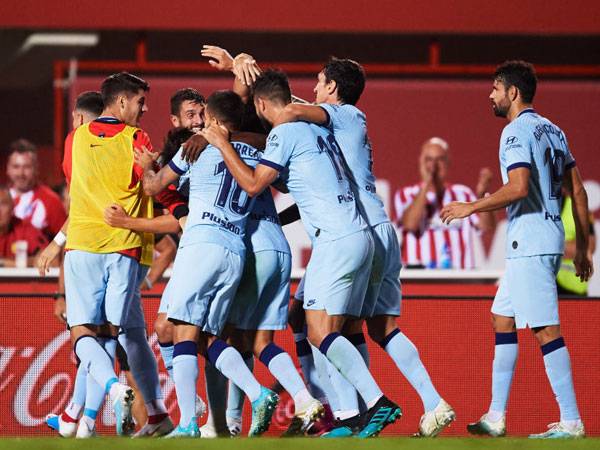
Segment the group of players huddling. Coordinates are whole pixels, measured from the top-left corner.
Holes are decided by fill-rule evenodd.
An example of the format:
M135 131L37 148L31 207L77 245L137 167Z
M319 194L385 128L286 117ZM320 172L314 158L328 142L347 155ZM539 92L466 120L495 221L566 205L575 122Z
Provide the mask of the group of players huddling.
M205 46L202 52L215 68L235 73L233 90L213 92L205 101L193 88L180 91L172 122L181 127L170 131L162 157L153 151L149 138L138 126L146 107L147 82L124 71L106 78L101 87L102 112L98 118L78 102L79 126L67 136L63 168L70 187L71 202L68 221L40 258L39 267L44 272L63 247L67 249L64 264L68 322L79 366L72 401L61 415L50 415L46 422L63 436L93 437L96 415L107 393L115 410L117 434L133 434L132 389L120 383L114 369L116 339L122 344L147 409L148 420L134 436L211 437L240 433L243 398L249 399L253 417L248 436L262 435L268 428L279 399L276 393L258 383L251 370L256 356L294 400L295 414L286 436L320 434L326 437L374 437L402 415L400 407L385 396L371 374L363 328L388 354L422 399L424 410L416 435L433 438L455 419L454 409L438 394L413 344L397 327L401 299L399 246L396 233L376 192L365 114L355 106L364 90L365 76L362 67L352 60L331 58L317 76L314 105L292 97L286 74L276 70L262 71L251 56L243 53L233 58L219 47ZM495 115L509 119L499 143L503 188L473 203L451 203L440 214L445 223L479 212L508 207L507 268L492 308L496 338L490 410L468 428L470 433L504 436L506 405L517 356L517 328L531 327L541 346L547 373L560 408L561 420L534 438L579 437L585 435L575 398L569 357L559 326L555 277L563 250L563 229L560 214L561 188L571 191L577 231L577 273L584 280L593 272L587 251L587 197L563 132L531 108L537 80L532 66L522 61L508 61L497 68L490 97ZM151 262L153 233L176 231L183 229L170 280L164 292L155 326L164 363L175 385L181 421L175 428L165 407L154 356L147 342L139 288ZM281 225L301 218L313 247L304 277L288 311L291 256ZM283 330L290 321L305 382L288 354L273 342L274 330ZM197 395L198 353L206 358L205 372L210 414L207 423L200 428L198 422L206 407ZM269 187L291 193L296 205L278 215ZM154 218L152 195L173 214ZM114 227L114 215L127 218Z

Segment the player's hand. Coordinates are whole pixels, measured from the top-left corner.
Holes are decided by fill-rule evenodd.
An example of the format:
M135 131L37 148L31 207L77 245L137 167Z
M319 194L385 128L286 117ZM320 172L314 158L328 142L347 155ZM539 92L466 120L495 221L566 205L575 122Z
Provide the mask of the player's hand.
M244 85L249 86L253 85L257 78L261 73L261 71L255 60L251 55L244 53L240 53L234 58L233 65L233 72L235 75Z
M584 251L577 250L573 261L576 271L576 276L579 277L580 281L584 282L589 280L593 274L593 264L591 256Z
M222 125L218 125L214 124L200 131L199 134L205 138L208 142L210 144L218 148L224 147L229 141L229 130Z
M182 146L182 156L185 161L189 163L194 163L199 157L201 153L206 147L208 144L207 140L200 134L195 134L188 139Z
M184 230L186 225L188 216L184 216L179 219L178 220L179 223L182 231Z
M233 62L234 60L230 53L226 50L217 46L209 45L204 45L201 51L201 55L204 57L209 58L208 63L213 67L221 71L233 71Z
M54 304L54 309L53 313L55 317L60 321L58 322L66 323L66 302L64 296L55 299Z
M142 146L141 149L136 148L134 154L134 159L135 163L139 165L144 171L152 170L159 156L158 152L150 152L146 146Z
M48 245L40 254L37 260L36 265L40 276L44 277L49 270L52 263L60 254L62 251L62 247L59 246L55 241L51 241Z
M464 202L451 202L442 209L440 213L440 217L443 223L449 225L452 220L464 218L469 216L474 213L474 208L472 203Z
M104 209L104 219L107 224L113 227L120 228L127 228L127 220L129 219L129 215L127 214L122 206L118 204L113 204Z
M481 199L485 194L485 193L489 191L490 185L493 178L493 172L487 167L485 167L480 170L478 181L476 188L476 195Z

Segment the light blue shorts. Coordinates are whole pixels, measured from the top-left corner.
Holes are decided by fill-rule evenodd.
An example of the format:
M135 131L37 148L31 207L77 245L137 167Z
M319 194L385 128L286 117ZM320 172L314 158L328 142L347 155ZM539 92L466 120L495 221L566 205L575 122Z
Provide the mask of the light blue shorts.
M123 329L146 328L145 318L141 298L141 292L140 285L145 278L150 268L149 266L140 264L139 267L135 293L131 303L124 322Z
M227 321L232 303L243 272L244 258L220 245L209 243L197 243L179 247L174 263L172 275L169 285L169 294L167 310L168 319L176 320L200 327L204 332L216 335L220 335Z
M87 324L101 325L107 322L120 327L124 322L137 288L139 264L135 259L116 253L99 254L78 250L68 250L66 254L64 264L65 287L67 306L67 321L70 327Z
M314 246L305 274L304 309L309 310L325 310L328 315L342 315L359 316L362 308L370 274L374 249L374 243L370 230L363 230L333 241L319 243Z
M272 250L247 254L242 279L238 287L228 322L243 330L284 330L287 326L287 320L290 291L291 258L289 254Z
M305 275L303 275L298 284L294 295L294 299L298 301L303 302L304 300L304 293L305 279Z
M514 318L518 329L529 327L532 328L559 324L557 288L555 279L560 266L561 255L542 255L528 257L510 258L506 259L506 269L499 286L491 310L493 314Z
M399 278L401 266L400 251L398 240L395 229L391 223L386 222L373 227L372 231L375 245L373 263L366 295L360 316L364 318L382 315L399 316L401 312L401 287Z
M171 277L167 283L164 290L160 301L158 310L158 314L165 314L167 313L168 305L171 294L171 287L170 289L172 276Z

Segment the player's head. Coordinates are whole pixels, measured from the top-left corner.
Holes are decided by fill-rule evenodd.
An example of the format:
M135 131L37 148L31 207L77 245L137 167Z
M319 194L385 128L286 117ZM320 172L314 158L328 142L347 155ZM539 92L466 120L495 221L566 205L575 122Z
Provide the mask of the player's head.
M209 126L213 124L222 125L226 127L229 131L238 131L241 127L244 111L244 105L240 96L231 90L221 90L215 92L208 97L206 106L205 115L206 125Z
M103 82L101 86L101 93L104 107L107 112L128 125L137 127L142 116L148 109L146 102L146 94L149 90L149 86L147 82L136 76L126 72L121 72L107 77Z
M354 105L357 103L365 87L365 74L364 70L360 64L350 59L340 59L332 56L318 75L318 80L314 90L316 97L316 103L324 103L331 102Z
M175 92L170 101L170 105L171 113L170 117L173 127L184 127L190 129L202 128L204 124L204 111L206 100L196 89L190 88L184 88Z
M161 166L162 165L168 164L179 150L182 144L186 142L190 137L194 135L194 132L188 128L184 127L178 127L176 128L172 128L167 134L160 157Z
M269 69L262 73L257 79L255 83L253 92L255 109L258 116L266 127L269 129L281 109L291 102L291 92L288 79L285 73L279 70Z
M84 124L94 120L100 116L104 108L104 104L100 92L92 91L82 92L77 98L74 109L73 108L72 115L73 121L72 125L74 129Z
M26 139L19 139L10 143L9 148L7 166L7 176L11 187L22 193L30 190L37 184L38 168L38 164L37 149L35 145Z
M494 78L492 91L489 97L492 103L494 114L499 117L506 117L513 106L518 107L532 103L536 92L537 82L537 77L533 65L524 61L507 61L497 67L494 74Z
M428 174L434 178L434 181L442 183L446 180L449 161L449 157L448 153L449 147L447 142L443 139L439 137L432 137L423 144L421 149L420 160L419 159L421 176L425 178Z
M0 228L4 228L9 225L13 215L13 201L9 189L6 185L0 185Z

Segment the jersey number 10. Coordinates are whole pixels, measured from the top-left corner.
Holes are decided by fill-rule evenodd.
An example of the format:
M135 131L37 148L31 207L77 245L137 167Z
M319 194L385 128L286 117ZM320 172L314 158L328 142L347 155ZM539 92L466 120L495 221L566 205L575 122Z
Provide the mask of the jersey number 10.
M251 199L246 192L241 189L234 179L232 175L228 170L224 162L221 162L215 166L215 175L222 174L220 187L215 202L215 206L222 208L225 208L229 199L229 208L234 212L241 215L245 214L250 204Z

